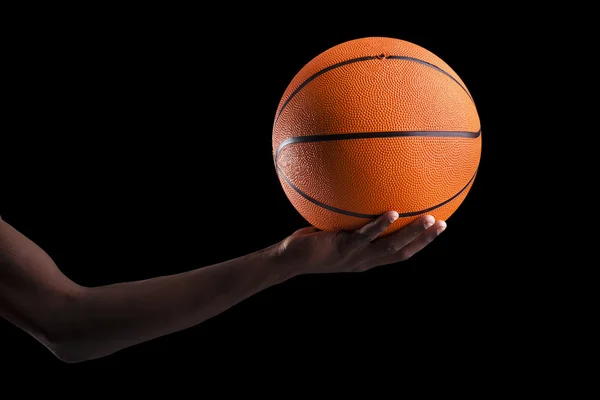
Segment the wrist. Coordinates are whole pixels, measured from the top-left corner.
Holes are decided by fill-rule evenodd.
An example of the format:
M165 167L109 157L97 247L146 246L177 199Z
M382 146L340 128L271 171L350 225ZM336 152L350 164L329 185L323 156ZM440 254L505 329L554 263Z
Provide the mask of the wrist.
M280 283L290 279L303 273L301 266L296 260L292 258L283 250L281 242L264 249L262 252L267 261L265 264L269 266L269 270L278 283Z

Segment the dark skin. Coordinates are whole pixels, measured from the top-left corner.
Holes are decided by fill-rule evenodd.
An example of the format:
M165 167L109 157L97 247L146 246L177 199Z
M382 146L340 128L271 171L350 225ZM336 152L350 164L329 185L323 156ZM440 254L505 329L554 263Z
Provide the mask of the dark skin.
M446 227L446 223L426 215L389 235L382 235L399 215L394 211L389 211L355 231L325 232L311 227L301 229L279 242L250 254L223 262L177 274L139 281L119 283L97 287L83 287L65 276L47 253L0 217L0 315L39 341L61 360L72 363L105 357L122 349L197 325L261 291L299 275L325 273L360 272L384 265L394 264L407 260L430 244Z

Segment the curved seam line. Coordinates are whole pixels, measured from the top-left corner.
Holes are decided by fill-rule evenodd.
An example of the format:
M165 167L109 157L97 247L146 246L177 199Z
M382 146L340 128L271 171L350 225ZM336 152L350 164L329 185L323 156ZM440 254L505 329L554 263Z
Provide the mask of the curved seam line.
M481 130L476 132L456 131L410 131L388 132L357 133L337 134L328 134L305 136L298 136L285 139L278 146L274 155L274 160L276 164L279 155L283 148L291 144L300 143L307 143L328 141L347 140L381 138L398 137L451 137L478 138L481 134Z
M333 69L346 65L362 61L375 59L375 56L366 56L364 57L358 58L345 61L332 65L321 70L317 72L308 78L303 82L292 92L288 98L281 107L276 117L275 122L276 123L283 111L291 100L298 92L310 82L315 79L319 76Z
M319 76L329 71L339 67L357 62L379 59L381 57L375 56L367 56L344 61L325 68L317 72L308 78L303 82L292 92L288 98L282 105L276 117L275 122L276 123L289 102L298 92L310 82ZM391 55L384 58L387 59L403 60L416 62L432 68L442 73L450 78L462 88L473 102L473 99L467 88L462 85L459 81L446 71L435 65L420 59L406 56L397 56Z
M380 216L382 214L363 214L345 210L330 206L309 196L294 185L285 175L278 166L276 166L277 170L294 191L295 191L307 200L317 205L330 211L355 217L362 218L374 219ZM455 199L468 188L473 181L479 169L476 169L475 173L461 190L448 199L432 207L418 211L399 213L399 218L408 217L417 215L429 212L446 204L447 204Z

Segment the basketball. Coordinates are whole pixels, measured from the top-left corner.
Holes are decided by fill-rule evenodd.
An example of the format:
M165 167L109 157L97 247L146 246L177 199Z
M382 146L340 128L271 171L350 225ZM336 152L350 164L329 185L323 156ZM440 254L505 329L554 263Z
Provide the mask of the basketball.
M293 206L309 224L321 230L330 231L357 229L389 210L396 210L400 216L381 236L388 235L423 215L429 214L446 221L463 202L474 183L480 162L482 141L480 120L474 100L466 85L452 68L432 52L412 42L390 37L365 37L341 43L317 55L295 75L285 90L277 107L272 134L272 146L275 169L285 194Z

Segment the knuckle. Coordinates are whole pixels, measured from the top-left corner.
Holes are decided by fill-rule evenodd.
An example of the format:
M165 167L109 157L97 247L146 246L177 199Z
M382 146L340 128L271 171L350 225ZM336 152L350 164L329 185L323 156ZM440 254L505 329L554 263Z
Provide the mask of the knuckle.
M398 253L401 249L402 248L398 245L393 243L387 246L386 251L390 254L394 254Z
M411 237L414 238L415 238L422 234L426 230L425 226L421 225L418 225L414 227L414 228L410 233Z

